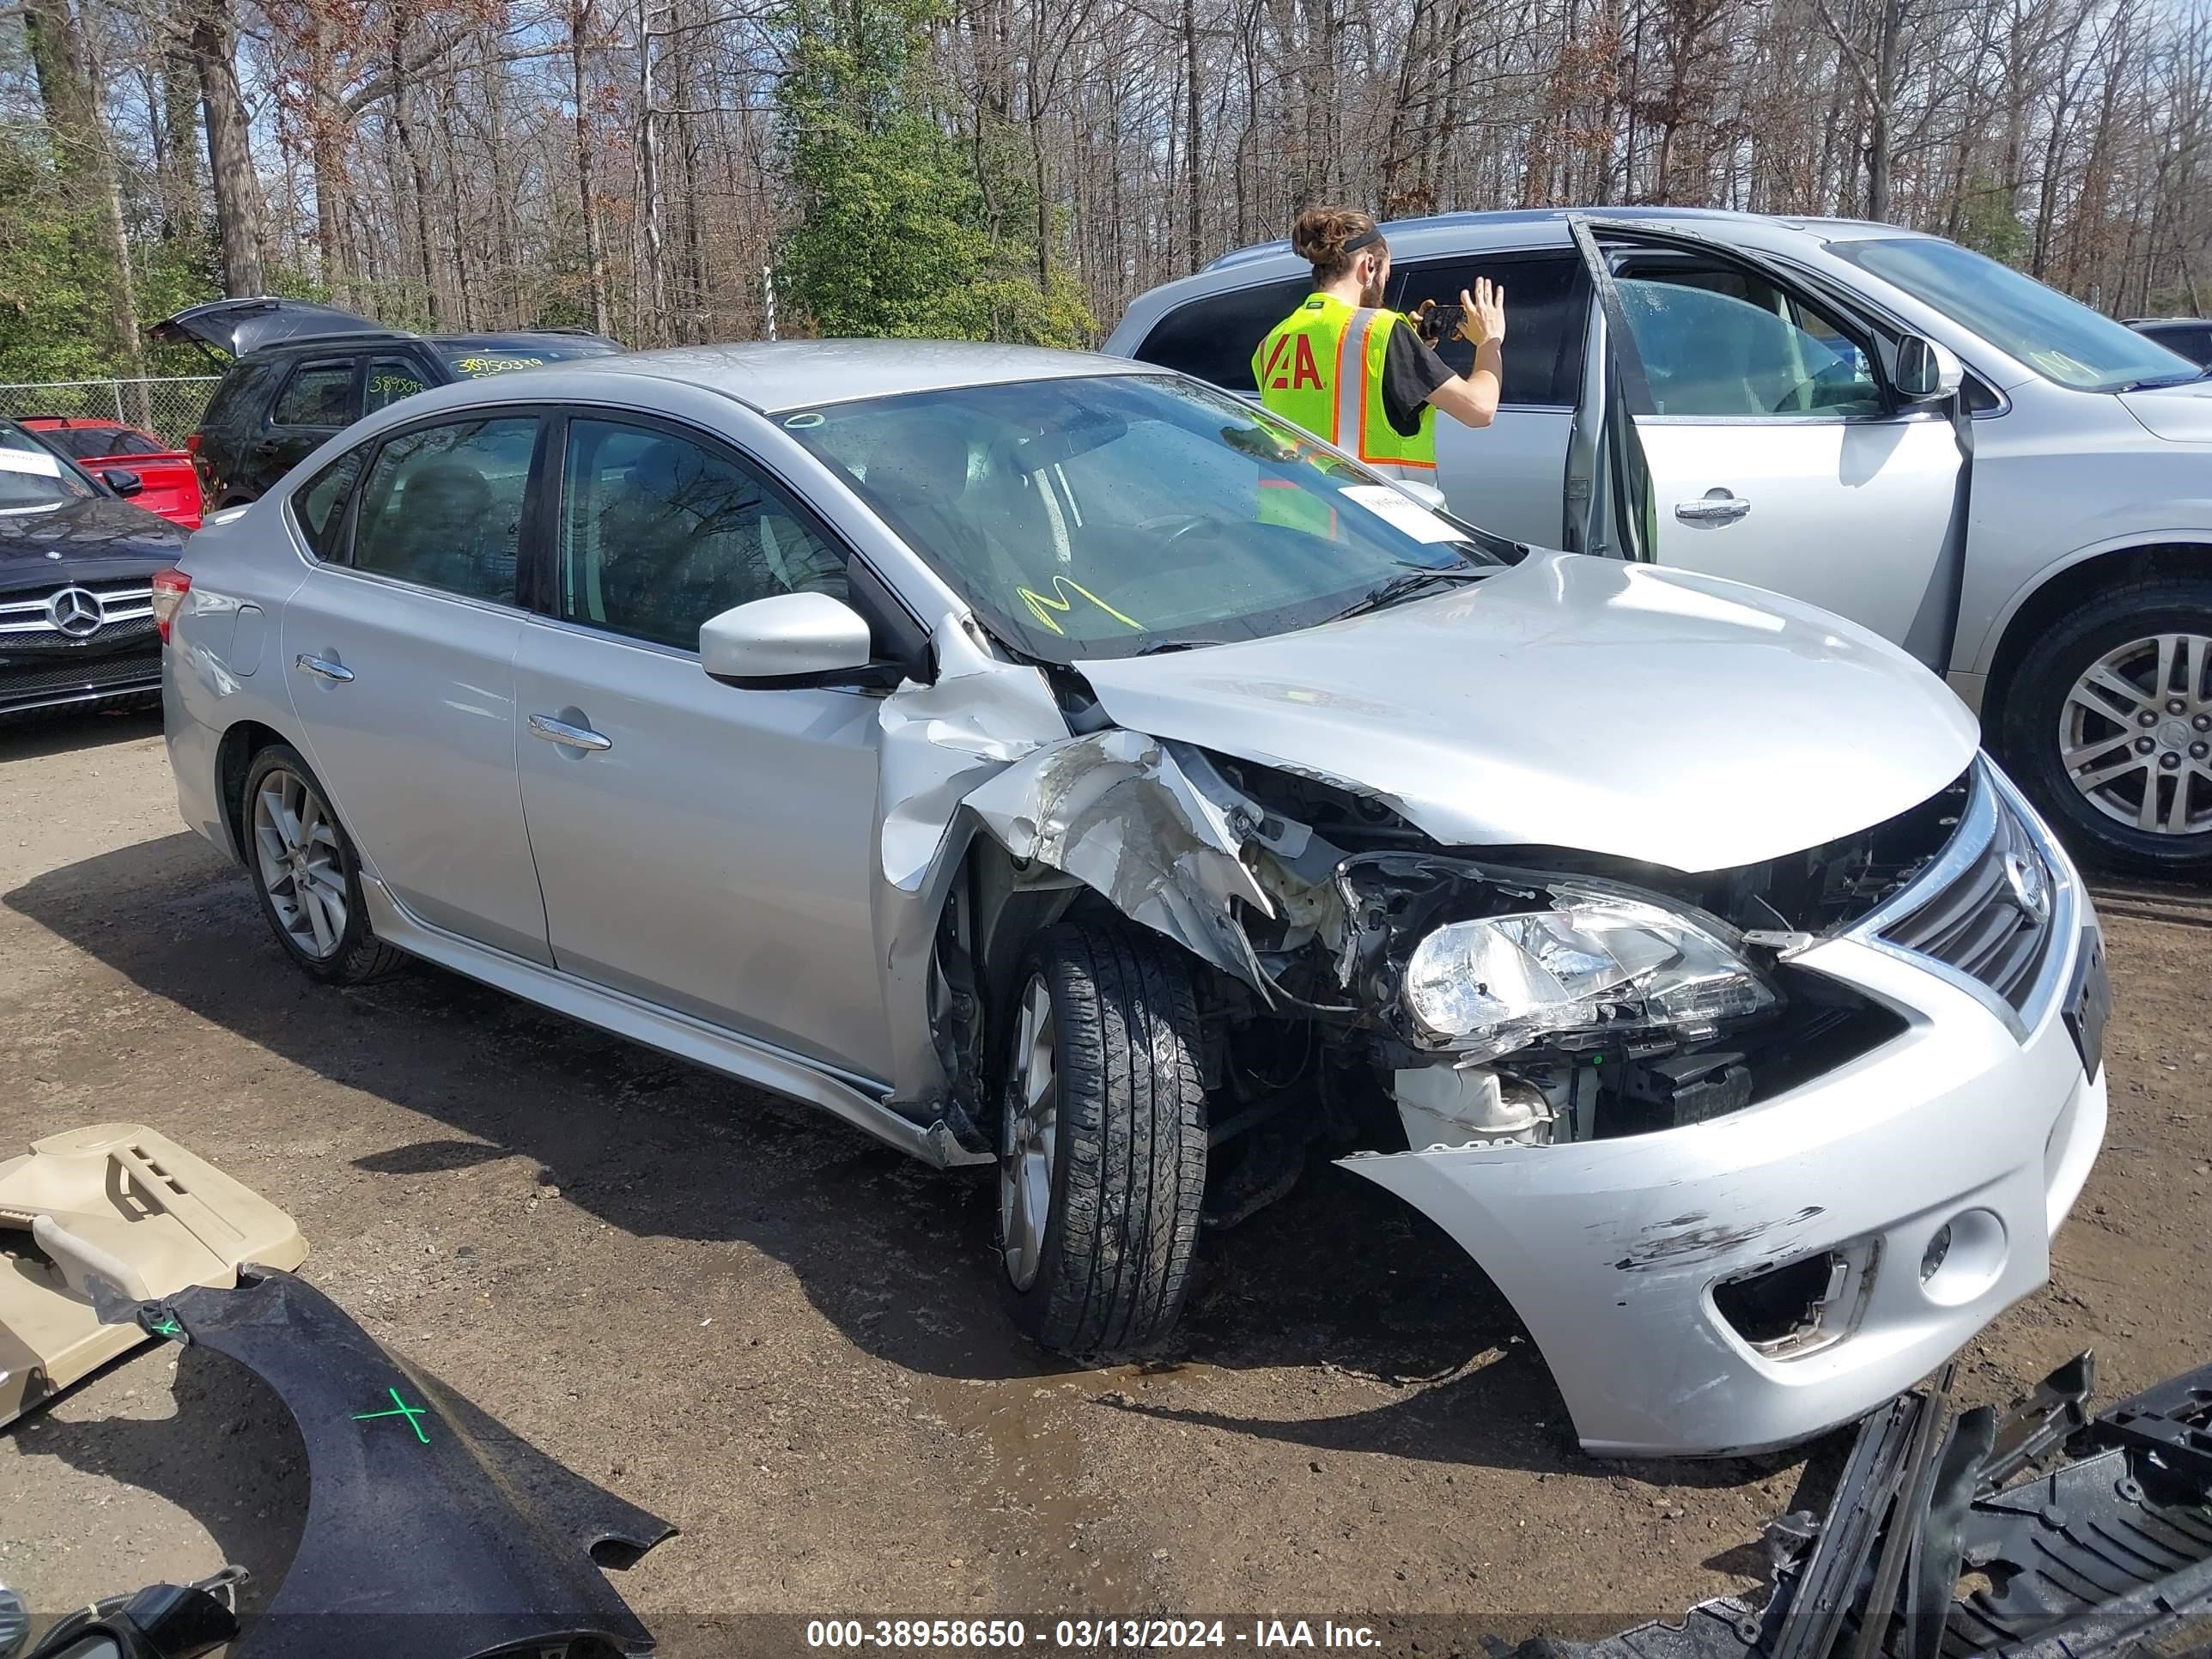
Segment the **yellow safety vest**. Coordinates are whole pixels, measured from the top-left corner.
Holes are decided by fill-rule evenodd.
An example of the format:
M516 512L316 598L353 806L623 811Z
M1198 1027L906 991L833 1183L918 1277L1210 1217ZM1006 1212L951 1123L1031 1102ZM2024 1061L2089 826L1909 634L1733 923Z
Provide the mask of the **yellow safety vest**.
M1391 330L1406 323L1401 314L1387 309L1358 307L1325 294L1315 293L1264 338L1251 361L1263 406L1351 453L1385 475L1423 477L1436 469L1433 406L1424 404L1416 434L1403 435L1389 422L1382 399L1383 370Z

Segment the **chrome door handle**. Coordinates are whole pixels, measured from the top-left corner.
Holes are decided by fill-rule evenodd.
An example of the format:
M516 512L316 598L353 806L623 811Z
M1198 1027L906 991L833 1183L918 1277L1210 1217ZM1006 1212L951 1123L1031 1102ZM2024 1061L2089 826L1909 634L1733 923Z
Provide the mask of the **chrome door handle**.
M1686 523L1723 525L1734 523L1744 518L1752 508L1748 500L1735 497L1724 489L1714 489L1700 499L1676 503L1674 508L1674 517Z
M302 653L295 658L295 668L335 683L349 683L356 678L352 671L337 661Z
M605 751L612 747L612 739L593 730L538 714L532 714L527 720L533 735L548 741L580 750L592 751Z

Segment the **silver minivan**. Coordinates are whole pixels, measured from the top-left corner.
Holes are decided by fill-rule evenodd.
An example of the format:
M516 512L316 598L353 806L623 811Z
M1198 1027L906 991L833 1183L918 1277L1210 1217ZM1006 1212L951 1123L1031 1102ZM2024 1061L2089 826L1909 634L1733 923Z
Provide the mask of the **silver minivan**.
M2212 387L2199 366L2017 272L1945 240L1876 224L1687 209L1458 214L1389 224L1394 307L1454 297L1479 275L1502 282L1509 299L1503 410L1489 429L1438 423L1439 482L1455 512L1522 542L1628 557L1753 583L1814 603L1875 629L1948 676L2015 778L2078 849L2111 865L2176 875L2212 871ZM1137 301L1105 348L1252 393L1251 349L1310 289L1308 268L1278 242L1236 252Z

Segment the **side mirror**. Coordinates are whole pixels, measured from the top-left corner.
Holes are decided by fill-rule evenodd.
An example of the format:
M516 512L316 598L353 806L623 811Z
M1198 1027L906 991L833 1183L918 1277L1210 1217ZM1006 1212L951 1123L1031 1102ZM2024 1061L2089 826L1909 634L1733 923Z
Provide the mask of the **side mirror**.
M739 687L764 688L853 683L869 678L873 661L870 630L865 620L843 602L823 592L802 592L775 595L735 606L712 617L700 628L701 666L712 679Z
M120 469L107 469L101 473L102 481L119 496L127 497L140 494L143 488L143 482L139 474L134 471Z
M1948 348L1921 337L1907 336L1900 342L1896 353L1896 384L1900 395L1911 403L1941 402L1957 393L1964 381L1964 365Z
M1394 481L1401 490L1434 513L1448 510L1449 503L1446 493L1436 485L1419 480L1400 478Z

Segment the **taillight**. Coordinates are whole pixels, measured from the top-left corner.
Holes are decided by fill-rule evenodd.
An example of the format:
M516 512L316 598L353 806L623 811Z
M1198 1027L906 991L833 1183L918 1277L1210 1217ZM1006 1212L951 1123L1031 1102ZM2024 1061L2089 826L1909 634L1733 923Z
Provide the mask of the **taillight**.
M156 572L151 579L151 607L158 636L165 645L170 639L173 621L191 587L191 578L178 568L171 567Z
M186 453L197 457L201 445L201 434L196 430L189 435L185 441L185 449Z

